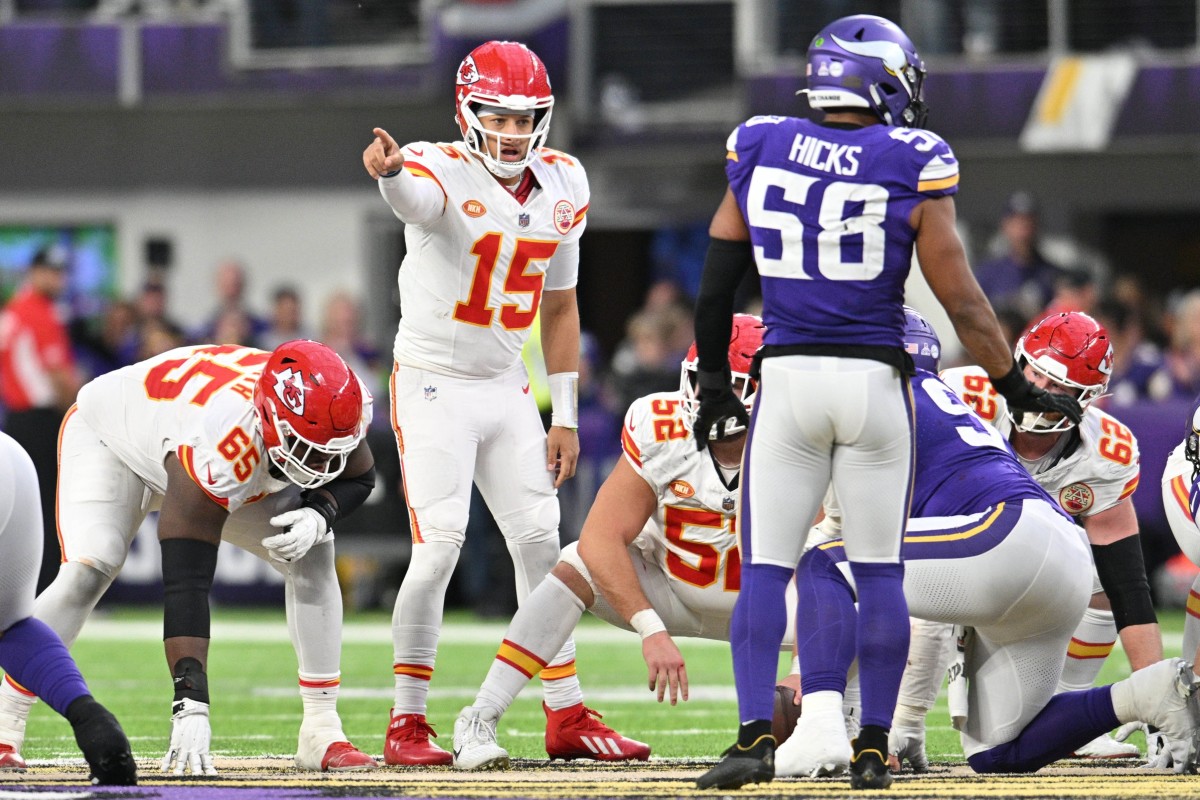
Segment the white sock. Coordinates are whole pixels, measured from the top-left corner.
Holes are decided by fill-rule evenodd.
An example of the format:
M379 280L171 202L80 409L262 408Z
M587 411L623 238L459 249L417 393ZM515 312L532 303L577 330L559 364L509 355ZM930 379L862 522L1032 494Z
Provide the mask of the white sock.
M1117 637L1117 632L1112 611L1088 608L1071 639L1063 672L1055 693L1092 689L1105 660L1114 647Z
M574 645L569 637L584 612L584 604L561 580L549 574L522 603L507 630L503 641L474 703L478 707L491 708L503 714L519 692L533 676L546 670L551 655L555 657L555 670L561 670L561 676L544 680L547 706L560 708L583 701L574 666ZM565 705L551 705L551 699L560 702L573 696L572 692L579 697ZM565 661L559 662L569 645L569 654ZM563 686L551 689L550 685L562 682Z
M397 597L392 620L392 632L394 652L393 669L395 678L393 710L395 714L426 714L429 685L433 674L438 640L442 623L445 591L457 561L460 549L457 544L441 542L424 542L414 545L408 569Z
M1193 582L1187 599L1182 649L1181 655L1183 659L1194 663L1200 660L1197 656L1197 649L1200 645L1200 575L1197 575Z
M341 724L337 714L337 700L340 687L340 673L326 674L315 674L300 672L299 677L299 691L302 702L304 724L315 725L322 727L336 727L340 730Z

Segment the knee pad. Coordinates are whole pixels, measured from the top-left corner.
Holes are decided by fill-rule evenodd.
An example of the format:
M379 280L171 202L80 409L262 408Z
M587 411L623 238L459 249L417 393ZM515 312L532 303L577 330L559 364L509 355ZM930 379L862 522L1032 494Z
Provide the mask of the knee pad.
M408 589L442 587L442 592L448 583L457 563L461 547L454 544L438 541L420 543L413 546L409 564L402 584Z
M420 542L441 542L452 543L460 547L464 540L469 514L469 504L457 497L446 497L435 501L424 507L413 509L419 530L414 532L414 540Z
M516 513L503 517L497 516L496 521L507 541L524 544L536 543L551 539L557 542L560 517L560 510L557 495L538 495L532 499L530 505Z
M578 553L578 542L573 542L561 549L559 561L566 564L571 567L584 579L591 589L594 596L598 596L600 593L585 564Z

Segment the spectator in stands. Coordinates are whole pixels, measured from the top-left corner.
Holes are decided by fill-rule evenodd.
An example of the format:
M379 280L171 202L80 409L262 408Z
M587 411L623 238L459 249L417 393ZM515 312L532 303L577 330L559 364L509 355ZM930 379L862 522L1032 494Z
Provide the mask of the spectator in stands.
M6 409L5 431L30 454L38 474L44 538L43 559L37 582L37 592L41 592L57 575L60 555L55 519L55 495L57 483L57 437L64 414L74 401L82 382L71 350L67 329L56 306L67 285L68 254L58 245L39 250L30 262L25 282L0 314L0 396Z
M1149 394L1149 380L1163 365L1162 351L1156 344L1146 339L1138 313L1118 300L1109 298L1100 303L1094 316L1107 330L1113 346L1115 360L1108 388L1109 396L1097 401L1101 407L1128 405L1147 398Z
M113 301L98 320L74 320L71 325L71 336L84 381L135 362L137 358L138 344L138 319L135 305L127 301Z
M167 319L161 317L143 321L139 334L139 341L138 360L144 360L178 347L188 344L187 336L181 327Z
M296 287L289 285L278 286L273 295L273 303L269 326L259 338L258 346L265 350L273 350L281 344L292 340L313 338L302 320L302 307L300 297Z
M214 278L215 289L219 299L219 305L208 321L196 334L197 341L214 342L217 334L217 326L226 312L239 310L244 316L249 329L244 341L238 343L257 347L258 338L267 328L267 322L256 315L247 307L245 299L246 282L245 269L241 263L231 259L223 262L217 267Z
M678 315L671 306L653 308L646 308L634 314L627 323L626 336L613 359L610 380L616 406L626 408L637 398L654 392L675 390L678 386L680 357L672 345L677 338L676 332L680 325L686 325L691 319Z
M249 315L243 310L238 308L230 308L223 311L216 319L212 335L208 340L209 343L251 346L258 346L257 341L253 334L253 322Z
M1171 326L1170 343L1165 353L1163 366L1153 373L1148 382L1148 394L1151 399L1185 398L1190 399L1200 393L1200 288L1189 292L1178 301L1172 315L1173 321Z
M386 390L381 376L383 365L380 350L363 331L359 302L349 293L340 290L329 297L325 306L319 340L339 354L351 368L375 398L383 397Z
M1061 270L1041 253L1038 242L1039 232L1038 208L1032 195L1022 191L1010 196L1000 228L1000 254L979 264L975 269L977 280L994 307L1007 306L1020 310L1028 322L1041 318L1040 314L1051 300Z

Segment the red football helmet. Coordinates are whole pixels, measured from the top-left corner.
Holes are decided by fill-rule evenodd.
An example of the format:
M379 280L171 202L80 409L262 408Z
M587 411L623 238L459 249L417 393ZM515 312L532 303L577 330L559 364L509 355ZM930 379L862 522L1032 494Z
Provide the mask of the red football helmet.
M760 317L747 314L734 314L728 356L735 393L739 394L748 411L752 408L758 383L750 377L752 359L762 345L765 327ZM680 392L683 398L682 407L684 424L691 430L699 408L699 394L695 376L698 361L697 346L693 341L682 364ZM745 428L734 419L725 426L726 435L739 432Z
M521 173L534 159L547 136L554 99L546 69L539 57L523 44L509 41L490 41L474 49L459 65L456 81L456 120L468 149L480 158L491 172L501 178L512 178ZM527 140L529 146L521 161L502 161L492 157L485 145L485 137L498 135L486 131L476 114L482 106L497 107L516 114L529 114L535 118L532 134L507 135L503 138Z
M1027 365L1056 384L1071 390L1077 398L1083 410L1105 393L1113 366L1114 355L1110 340L1104 327L1083 312L1064 312L1042 319L1018 341L1015 354L1018 364L1023 367ZM1067 417L1049 420L1044 413L1025 412L1019 420L1008 412L1017 430L1042 433L1065 431L1075 425Z
M255 387L254 401L268 458L292 482L304 489L315 488L337 477L345 467L347 457L366 435L372 399L357 377L338 354L323 344L308 340L293 340L282 344L272 352Z

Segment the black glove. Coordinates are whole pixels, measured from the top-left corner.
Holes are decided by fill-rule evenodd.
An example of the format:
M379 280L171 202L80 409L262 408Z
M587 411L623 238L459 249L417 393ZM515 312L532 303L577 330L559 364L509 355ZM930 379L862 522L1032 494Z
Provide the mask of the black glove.
M716 427L715 440L725 438L727 425L734 421L740 422L743 427L749 427L749 416L744 404L732 390L729 371L707 372L698 370L697 375L700 403L693 429L693 434L699 451L703 451L707 445L715 424Z
M992 385L1006 400L1011 412L1049 412L1061 414L1077 424L1082 420L1082 408L1076 399L1064 394L1052 393L1031 384L1015 362L1009 372L1001 378L992 380Z

